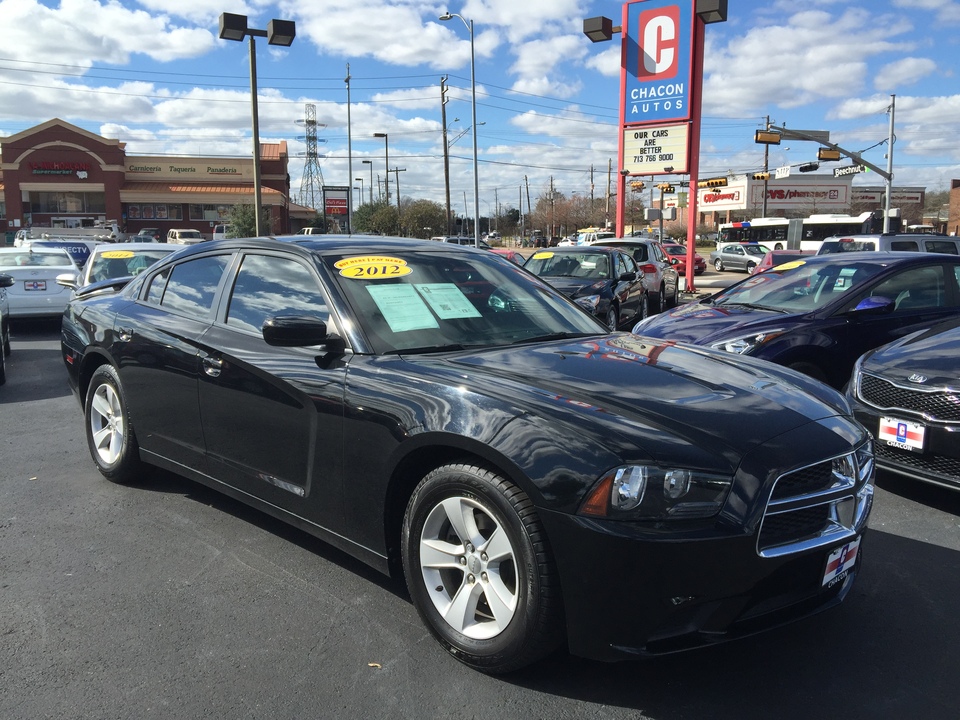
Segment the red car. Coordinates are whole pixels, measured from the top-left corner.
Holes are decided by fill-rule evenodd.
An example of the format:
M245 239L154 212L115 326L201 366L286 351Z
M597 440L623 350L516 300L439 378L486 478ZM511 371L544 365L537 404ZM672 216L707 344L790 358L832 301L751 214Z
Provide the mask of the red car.
M504 256L509 260L521 266L525 262L526 258L515 250L508 248L497 247L489 249L492 252Z
M674 243L665 243L661 245L668 257L674 265L680 275L684 275L686 271L687 248L683 245ZM699 275L704 274L706 267L706 260L700 255L695 252L694 261L694 274Z
M810 250L793 250L785 249L783 250L773 250L765 254L762 260L753 270L754 274L762 272L776 266L795 261L800 260L807 256L815 255L816 253Z

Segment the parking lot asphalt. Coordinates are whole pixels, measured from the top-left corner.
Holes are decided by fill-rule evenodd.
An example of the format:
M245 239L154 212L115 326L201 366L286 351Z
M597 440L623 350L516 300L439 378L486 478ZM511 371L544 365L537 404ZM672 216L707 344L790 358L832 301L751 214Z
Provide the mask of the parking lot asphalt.
M561 653L518 674L502 678L484 676L462 666L439 648L417 617L401 581L388 579L310 536L175 475L160 472L133 487L116 486L100 478L88 456L80 407L67 388L56 325L16 325L6 384L0 390L0 716L6 720L45 718L326 718L643 719L846 718L956 718L960 697L955 668L960 667L960 617L955 609L960 590L960 493L881 475L870 530L863 543L863 571L844 605L818 616L738 642L670 656L612 665L583 661ZM596 608L631 622L631 606Z

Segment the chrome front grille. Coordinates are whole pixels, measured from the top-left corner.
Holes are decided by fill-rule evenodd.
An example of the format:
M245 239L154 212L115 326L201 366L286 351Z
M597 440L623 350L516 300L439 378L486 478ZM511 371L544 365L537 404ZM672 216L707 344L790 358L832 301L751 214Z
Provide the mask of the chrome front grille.
M777 557L831 544L857 535L863 529L872 504L875 466L872 443L868 441L854 452L833 458L786 473L775 481L758 534L757 551L762 557Z
M896 449L879 443L876 448L877 458L885 467L892 466L897 466L902 469L911 469L932 475L949 482L960 483L960 460L941 455L922 454Z
M919 414L928 420L949 423L960 423L960 391L943 388L922 388L899 385L874 375L863 373L859 381L859 397L866 403L878 409L894 411L898 410Z

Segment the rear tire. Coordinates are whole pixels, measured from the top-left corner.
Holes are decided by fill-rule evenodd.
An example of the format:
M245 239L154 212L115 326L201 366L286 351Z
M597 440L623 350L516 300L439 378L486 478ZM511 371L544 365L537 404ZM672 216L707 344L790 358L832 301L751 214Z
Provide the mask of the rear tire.
M0 385L5 384L6 380L6 372L5 367L6 357L6 353L0 352Z
M509 672L539 660L560 645L563 639L562 612L558 578L543 528L531 501L522 490L497 474L478 467L456 464L443 466L429 473L418 485L407 506L402 533L402 556L408 589L420 617L440 644L462 663L490 674Z
M638 314L638 321L646 319L650 316L650 304L648 295L645 291L641 296L640 303L640 308Z
M757 266L756 263L747 263L746 269L747 273L752 275L755 271Z
M714 265L716 271L721 272L724 270L724 266L722 260L718 258L718 259L715 260Z
M94 372L87 391L84 412L88 447L97 469L106 479L119 484L128 484L141 478L144 473L144 466L139 457L139 448L126 405L123 388L116 369L110 365L102 365Z
M615 305L611 305L606 314L605 323L607 327L611 332L615 332L618 328L620 323L619 313L617 308Z

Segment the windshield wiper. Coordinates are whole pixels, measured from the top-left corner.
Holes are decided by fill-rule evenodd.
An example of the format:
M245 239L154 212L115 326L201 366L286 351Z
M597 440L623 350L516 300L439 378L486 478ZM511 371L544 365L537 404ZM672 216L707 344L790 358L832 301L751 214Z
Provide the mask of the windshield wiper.
M395 354L399 355L414 354L423 354L432 353L460 351L464 350L466 346L459 344L448 344L446 345L433 345L409 348L399 348L388 351L384 354Z
M524 338L513 342L514 345L518 344L540 342L548 342L548 341L588 337L592 337L602 333L557 332L557 333L549 334Z
M780 308L766 306L754 303L736 302L729 302L720 304L727 306L737 306L760 310L777 312L785 314L789 314L791 311Z

